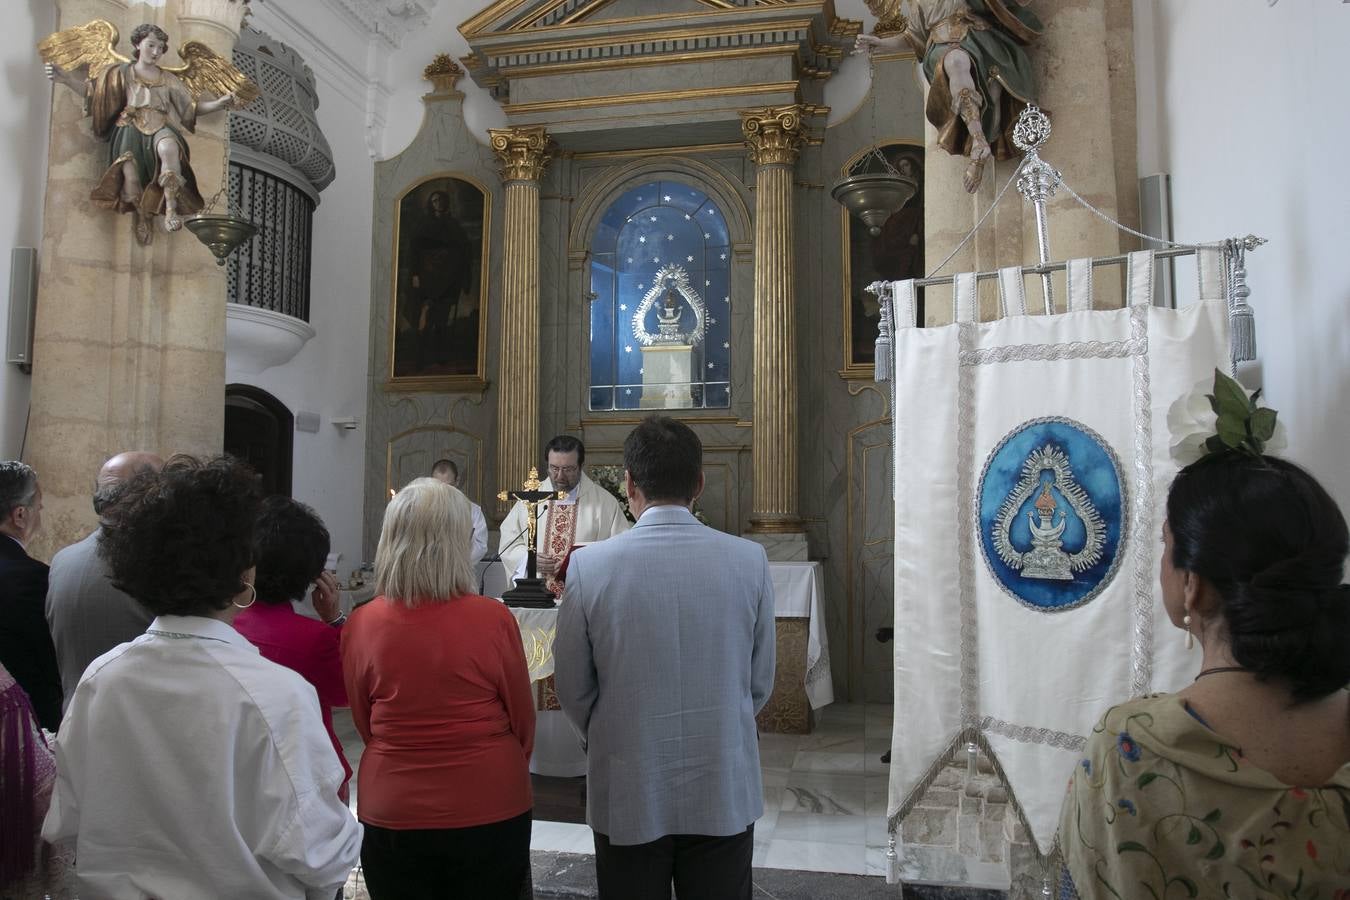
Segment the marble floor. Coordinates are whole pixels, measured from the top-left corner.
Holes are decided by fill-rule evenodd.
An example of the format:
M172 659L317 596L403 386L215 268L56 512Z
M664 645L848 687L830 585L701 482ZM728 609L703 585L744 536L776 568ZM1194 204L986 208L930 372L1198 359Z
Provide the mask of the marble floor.
M833 704L818 711L816 729L811 735L761 735L761 759L765 804L765 815L756 823L753 865L757 867L875 876L885 876L887 767L879 760L890 744L892 709L886 704ZM537 821L533 825L532 850L589 854L593 852L591 833L587 826L572 823ZM334 710L335 725L353 769L358 767L362 744L346 710ZM351 808L356 806L356 778L351 789Z

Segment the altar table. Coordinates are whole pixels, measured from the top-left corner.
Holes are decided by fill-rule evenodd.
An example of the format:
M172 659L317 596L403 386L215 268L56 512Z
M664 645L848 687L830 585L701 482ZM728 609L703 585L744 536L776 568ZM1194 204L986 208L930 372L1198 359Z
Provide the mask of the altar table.
M768 702L757 718L762 731L808 734L813 726L812 711L834 702L828 644L823 616L823 575L819 562L770 562L770 572L774 587L777 642L777 661L774 689ZM556 631L557 609L512 608L520 628L531 679L536 682L546 681L554 672L553 642ZM540 691L541 709L557 709L549 681Z

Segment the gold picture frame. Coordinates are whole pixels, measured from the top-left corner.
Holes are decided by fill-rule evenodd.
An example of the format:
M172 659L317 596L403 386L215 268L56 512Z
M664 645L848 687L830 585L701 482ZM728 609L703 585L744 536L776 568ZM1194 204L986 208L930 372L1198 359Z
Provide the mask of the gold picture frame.
M451 171L431 174L408 186L394 201L393 259L391 269L388 371L385 389L399 391L481 392L486 388L486 344L488 315L492 194L485 184L466 174Z
M843 325L843 366L838 373L843 379L872 381L874 377L874 344L879 310L876 299L863 289L874 280L893 280L924 275L923 184L924 146L921 139L887 138L875 145L892 165L901 166L901 160L907 160L919 182L919 192L886 222L879 238L871 238L861 223L855 223L848 210L841 208L841 238ZM869 146L861 149L846 161L841 170L841 178L882 169L874 157L868 158L873 148ZM888 262L879 265L873 256L879 250L887 253Z

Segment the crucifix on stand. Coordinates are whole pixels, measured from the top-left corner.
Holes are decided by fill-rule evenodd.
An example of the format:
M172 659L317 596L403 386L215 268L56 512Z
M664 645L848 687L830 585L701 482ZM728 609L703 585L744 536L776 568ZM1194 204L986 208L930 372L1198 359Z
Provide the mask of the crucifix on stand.
M502 501L513 499L521 502L526 506L528 533L526 577L518 580L515 586L503 594L502 599L507 606L552 608L556 605L553 593L537 575L537 524L539 507L545 500L566 498L566 492L540 490L541 483L536 467L531 467L522 488L499 492L498 499Z

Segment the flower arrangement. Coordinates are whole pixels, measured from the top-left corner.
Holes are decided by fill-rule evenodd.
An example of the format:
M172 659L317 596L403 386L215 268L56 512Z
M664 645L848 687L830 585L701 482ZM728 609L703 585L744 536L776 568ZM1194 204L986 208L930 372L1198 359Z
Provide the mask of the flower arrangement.
M1259 404L1261 390L1249 393L1236 380L1215 369L1211 393L1204 393L1205 383L1200 381L1190 392L1173 403L1168 412L1168 425L1172 438L1170 454L1179 465L1186 466L1209 454L1233 450L1258 456L1284 449L1288 444L1283 426L1277 419L1277 411Z
M625 490L624 479L624 469L622 465L595 465L588 467L587 472L592 481L606 490L615 498L628 521L635 522ZM704 525L711 527L710 522L695 503L692 513L698 521Z

